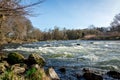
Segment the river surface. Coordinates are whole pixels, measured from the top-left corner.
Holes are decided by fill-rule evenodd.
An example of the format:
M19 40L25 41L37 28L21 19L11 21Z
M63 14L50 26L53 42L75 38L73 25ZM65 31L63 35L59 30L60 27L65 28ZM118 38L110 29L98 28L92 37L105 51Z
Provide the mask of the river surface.
M30 54L33 53L37 53L44 57L46 59L47 63L47 65L45 66L50 67L50 66L54 67L58 74L61 78L63 80L77 80L74 74L79 73L81 74L81 69L87 67L92 69L96 69L104 72L109 70L113 70L120 71L120 41L99 41L75 40L69 40L67 41L43 41L34 43L26 44L21 45L16 47L17 48L12 48L7 46L4 50L7 51L18 51L25 55L26 57ZM66 74L62 75L62 73L60 73L58 69L61 67L65 67L67 71ZM105 79L106 80L107 80L107 78ZM110 80L110 78L108 79L109 80Z

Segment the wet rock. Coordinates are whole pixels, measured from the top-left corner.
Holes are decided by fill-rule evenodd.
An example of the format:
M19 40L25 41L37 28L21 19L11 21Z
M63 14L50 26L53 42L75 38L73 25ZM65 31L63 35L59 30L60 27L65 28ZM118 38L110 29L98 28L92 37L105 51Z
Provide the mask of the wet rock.
M90 42L90 44L94 44L94 42Z
M89 70L91 69L87 68L83 68L83 70L81 71L86 72L93 72Z
M116 79L120 79L120 73L116 71L111 71L107 72L107 75L111 77Z
M88 68L84 68L81 70L85 73L93 73L98 75L102 75L102 72L98 70Z
M76 45L80 46L80 44L78 42Z
M66 68L65 67L61 67L59 70L60 72L65 73L66 73Z
M39 55L35 53L31 54L30 54L28 58L28 65L39 64L41 67L45 65L45 61L44 58Z
M5 69L4 63L0 63L0 74L5 72L6 68Z
M78 79L82 78L82 75L80 73L76 73L76 78Z
M103 77L99 75L97 75L93 73L87 72L89 73L84 73L83 76L86 80L103 80Z
M7 59L8 63L13 64L19 63L23 63L25 58L24 57L24 56L19 53L16 52L8 54L8 61Z
M49 68L48 71L48 75L50 76L51 80L60 80L60 79L57 74L53 68Z

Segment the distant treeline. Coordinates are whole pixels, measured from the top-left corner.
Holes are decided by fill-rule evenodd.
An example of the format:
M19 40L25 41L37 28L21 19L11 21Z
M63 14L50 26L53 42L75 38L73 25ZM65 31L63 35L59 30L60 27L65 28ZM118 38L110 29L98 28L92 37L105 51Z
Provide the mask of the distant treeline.
M61 29L58 28L60 27L55 27L53 30L49 29L50 30L46 32L42 32L41 39L39 40L74 40L78 39L93 40L116 40L120 39L120 30L119 32L117 28L117 30L113 30L113 28L111 27L106 28L104 27L98 28L96 27L84 29L67 29L65 28L61 30Z
M101 40L115 40L113 39L117 40L120 39L120 25L117 23L113 21L111 24L111 26L106 28L107 27L96 27L93 25L92 25L85 29L65 29L67 28L60 29L57 26L52 29L53 30L49 29L48 31L42 31L32 26L31 22L26 17L20 16L19 17L15 17L14 19L9 17L6 21L2 23L2 26L0 36L1 36L0 39L1 41L10 42L29 41L28 42L32 41L36 41L53 40L69 40L82 39L86 39L84 40L88 39Z

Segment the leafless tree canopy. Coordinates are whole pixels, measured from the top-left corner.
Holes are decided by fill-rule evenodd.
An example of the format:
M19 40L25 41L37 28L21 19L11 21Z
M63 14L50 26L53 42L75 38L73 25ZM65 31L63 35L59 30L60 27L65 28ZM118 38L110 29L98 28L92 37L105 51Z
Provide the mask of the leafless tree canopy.
M29 12L29 8L30 8L37 5L41 4L44 0L0 0L0 41L4 41L5 38L6 40L6 34L7 36L11 34L17 37L15 38L18 39L16 38L23 39L23 37L26 37L30 30L31 32L31 29L29 29L29 27L32 28L31 22L24 16L26 15L30 15L31 13Z
M26 0L0 0L0 16L2 17L7 16L11 16L24 15L28 15L29 14L27 10L27 8L37 5L43 2L43 0L39 0L33 3L32 3L25 5L19 4L24 1ZM29 1L30 0L28 0L28 1Z

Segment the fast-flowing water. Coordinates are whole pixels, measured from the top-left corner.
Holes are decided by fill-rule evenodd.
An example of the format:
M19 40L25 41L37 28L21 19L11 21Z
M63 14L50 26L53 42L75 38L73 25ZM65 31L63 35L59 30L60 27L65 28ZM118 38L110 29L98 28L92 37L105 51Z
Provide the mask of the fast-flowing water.
M115 70L120 71L120 41L93 41L73 40L69 40L67 41L45 41L39 42L28 44L24 44L15 48L5 47L7 48L3 50L10 51L19 51L26 55L34 52L39 54L43 56L46 60L47 61L47 65L46 66L61 67L66 67L71 69L68 69L69 73L68 75L71 74L72 70L77 71L79 70L79 68L87 67L92 68L103 70Z

